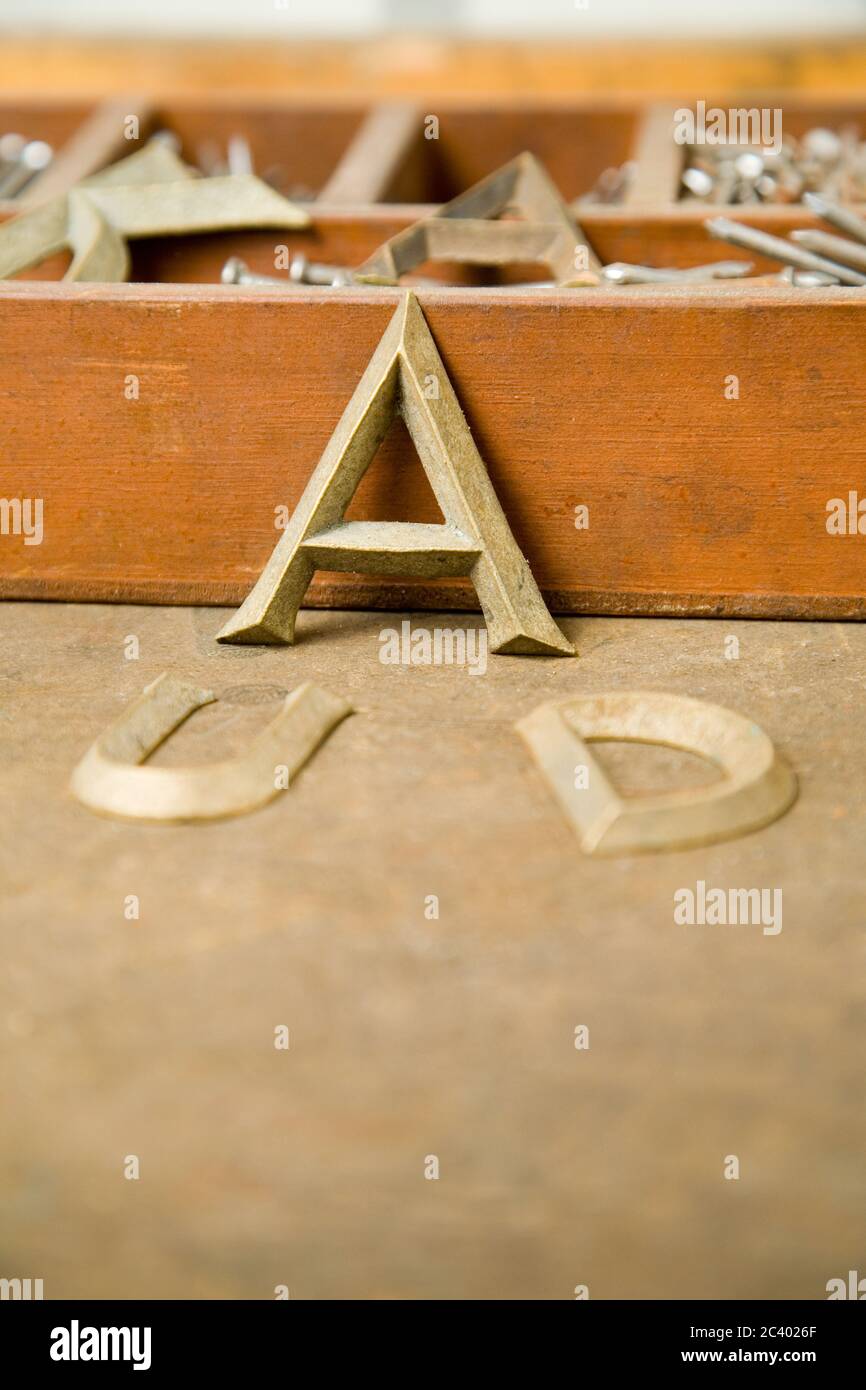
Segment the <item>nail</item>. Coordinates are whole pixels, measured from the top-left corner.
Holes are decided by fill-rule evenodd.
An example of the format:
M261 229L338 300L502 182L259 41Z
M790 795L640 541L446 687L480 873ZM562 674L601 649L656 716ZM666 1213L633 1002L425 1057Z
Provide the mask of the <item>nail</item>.
M22 135L12 132L8 132L0 136L0 172L4 173L18 162L21 154L27 143L26 138Z
M688 268L666 268L662 269L624 263L612 263L604 267L601 273L604 278L612 283L624 285L633 284L659 284L698 283L715 279L736 278L746 275L753 269L752 263L740 261L722 261Z
M227 144L227 166L230 174L252 174L254 170L253 158L249 143L244 136L235 134L229 137Z
M783 204L801 200L807 189L843 201L858 201L864 196L862 179L866 149L855 128L849 125L838 131L819 126L807 130L799 140L785 138L777 150L752 144L726 144L718 149L690 149L688 174L697 167L714 179L713 202L768 202ZM689 178L682 180L689 187Z
M803 201L809 209L833 226L866 245L866 220L854 213L817 194L807 192L803 197Z
M52 147L43 141L29 141L22 149L17 161L0 179L0 198L11 199L21 192L39 172L43 171L50 164L53 157Z
M832 164L839 160L843 153L843 143L839 136L832 131L818 126L807 131L801 142L804 153L822 163Z
M813 252L826 256L832 260L857 270L866 271L866 246L853 241L817 230L803 229L793 231L790 236L800 245Z
M293 257L289 269L289 277L293 282L314 285L345 286L352 282L351 272L344 267L329 265L309 260L301 252Z
M808 271L819 271L833 276L842 283L852 286L866 286L866 276L814 254L791 242L725 218L714 218L706 221L704 225L710 235L734 245L757 252L770 259Z
M239 257L231 257L225 263L221 272L221 282L228 284L263 285L276 286L285 289L299 284L341 287L351 284L351 272L340 267L324 266L319 263L309 262L305 257L297 255L292 260L288 279L256 273ZM307 278L311 271L315 273L321 272L321 278L315 279Z
M286 280L253 272L245 262L239 257L231 257L225 263L221 272L221 282L225 284L278 286L282 288L287 288L289 284Z
M694 197L706 199L713 193L715 186L715 181L709 173L702 169L696 167L686 168L682 175L682 184Z
M820 272L792 271L791 283L798 287L826 287L839 284L836 278Z

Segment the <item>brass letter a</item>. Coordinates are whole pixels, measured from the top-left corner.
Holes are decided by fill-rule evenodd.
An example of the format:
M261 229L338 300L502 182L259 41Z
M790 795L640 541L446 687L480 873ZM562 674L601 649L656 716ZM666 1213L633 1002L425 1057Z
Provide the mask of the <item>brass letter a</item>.
M551 618L524 558L512 535L415 296L409 292L399 305L309 482L288 525L251 593L218 635L218 641L254 644L293 643L296 616L315 569L418 577L469 576L476 590L489 631L490 650L513 654L574 654L573 648ZM397 412L402 415L443 514L446 524L344 521L344 513ZM429 399L425 387L432 377L439 387L436 399Z

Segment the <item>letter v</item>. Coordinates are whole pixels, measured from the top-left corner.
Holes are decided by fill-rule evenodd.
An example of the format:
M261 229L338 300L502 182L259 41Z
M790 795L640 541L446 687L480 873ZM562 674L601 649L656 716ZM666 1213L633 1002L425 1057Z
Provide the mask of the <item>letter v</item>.
M476 590L488 628L491 651L513 654L575 654L572 646L551 618L524 557L517 546L415 296L407 292L394 315L304 491L298 505L252 592L217 636L220 642L255 644L293 643L297 612L316 569L420 577L469 576ZM445 525L392 522L346 522L344 513L397 413L403 417L445 519ZM428 399L423 385L432 373L439 384L438 399Z

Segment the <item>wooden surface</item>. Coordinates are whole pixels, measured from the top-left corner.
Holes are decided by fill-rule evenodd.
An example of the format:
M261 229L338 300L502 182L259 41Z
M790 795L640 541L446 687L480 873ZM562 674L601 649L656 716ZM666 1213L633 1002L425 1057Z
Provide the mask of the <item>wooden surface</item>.
M0 90L10 93L76 94L88 98L135 89L162 95L314 95L432 98L439 96L476 97L497 94L567 96L582 92L605 96L697 97L734 98L758 91L802 92L832 98L846 94L861 95L866 83L866 41L861 34L769 41L708 40L687 42L618 37L608 41L580 41L578 13L574 38L562 35L545 42L454 40L416 34L385 33L363 42L280 42L278 38L254 42L230 41L98 40L60 35L4 36L0 54Z
M863 617L866 579L861 537L828 535L826 503L862 486L863 298L859 291L697 290L486 295L472 291L425 291L418 297L517 540L554 611ZM278 539L276 508L293 508L394 310L397 291L246 291L229 287L22 285L0 286L0 437L14 496L44 499L44 540L38 547L8 535L0 548L0 592L3 596L226 603L245 597ZM432 494L401 425L385 442L349 510L349 518L439 521ZM316 579L309 601L338 606L477 606L473 590L460 580L434 585L340 575ZM726 378L739 376L740 399L725 399ZM589 529L575 529L575 507L589 507ZM125 398L130 374L138 379L138 400Z
M862 1266L866 1210L862 958L866 753L861 735L866 636L861 626L604 619L565 623L583 655L575 661L491 657L486 675L378 662L383 615L304 613L294 650L217 647L213 637L227 614L208 610L12 604L0 606L0 905L3 1128L0 1140L0 1221L3 1275L44 1278L45 1297L268 1298L284 1283L294 1299L458 1298L571 1299L578 1283L597 1298L824 1298L827 1280ZM787 816L758 834L701 851L600 862L584 858L512 727L541 700L634 686L722 701L759 722L797 769L801 797ZM212 760L236 750L272 716L282 692L311 677L357 707L281 800L251 817L203 827L141 827L97 818L68 798L67 777L95 736L145 684L167 667L218 691L220 702L198 713L157 756L162 764ZM709 886L782 889L783 928L676 926L672 894L701 880ZM701 781L707 773L662 750L597 748L621 784L633 790ZM128 1154L140 1157L140 1181L123 1179ZM290 1051L273 1049L276 1026L290 1028ZM730 1154L740 1159L740 1181L722 1177ZM439 1181L423 1179L429 1154L440 1159ZM140 897L140 920L123 917L130 894ZM589 1028L589 1051L574 1050L577 1026ZM423 915L429 894L439 896L439 920ZM123 659L131 634L139 638L140 660ZM725 642L736 634L740 660L725 660Z

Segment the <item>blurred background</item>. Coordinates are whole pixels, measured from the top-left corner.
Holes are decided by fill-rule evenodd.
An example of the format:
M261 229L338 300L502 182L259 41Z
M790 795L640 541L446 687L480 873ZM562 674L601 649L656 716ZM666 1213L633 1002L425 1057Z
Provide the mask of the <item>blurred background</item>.
M63 0L4 0L0 22L5 28L48 29L92 33L166 33L212 37L220 35L359 36L402 28L485 36L662 36L674 38L697 35L790 37L795 34L841 33L862 29L866 15L864 0L726 0L722 3L696 3L692 0L532 0L531 5L524 0L248 0Z
M487 94L554 98L582 93L615 97L680 97L777 91L833 98L860 95L866 85L866 0L729 0L713 4L682 0L415 0L4 0L0 8L0 93L90 97L138 90L153 95L221 95L328 99L389 96L483 98Z

